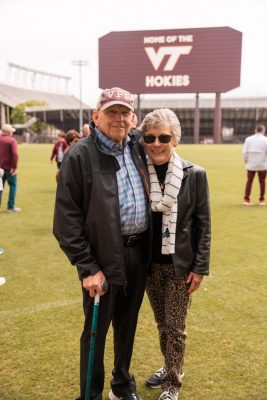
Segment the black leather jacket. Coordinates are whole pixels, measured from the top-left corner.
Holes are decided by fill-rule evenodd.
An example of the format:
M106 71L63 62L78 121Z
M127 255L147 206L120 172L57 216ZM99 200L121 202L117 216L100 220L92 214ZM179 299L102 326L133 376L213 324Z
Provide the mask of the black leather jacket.
M204 275L208 275L209 271L210 249L211 229L209 195L208 184L205 170L201 166L194 165L187 161L182 160L184 175L181 188L178 197L178 212L176 236L175 253L172 257L176 273L180 275L192 271L198 274Z
M91 133L88 137L77 142L67 153L64 157L60 172L55 204L53 232L63 250L72 264L77 266L80 279L96 273L101 270L110 284L125 285L124 263L123 256L123 245L121 233L119 203L116 173L120 167L115 157L102 151L98 145L93 122L90 123ZM141 175L146 190L149 209L149 194L148 177L143 150L137 140L133 137L129 145L131 149L133 160ZM149 229L148 236L148 255L151 244L151 234Z

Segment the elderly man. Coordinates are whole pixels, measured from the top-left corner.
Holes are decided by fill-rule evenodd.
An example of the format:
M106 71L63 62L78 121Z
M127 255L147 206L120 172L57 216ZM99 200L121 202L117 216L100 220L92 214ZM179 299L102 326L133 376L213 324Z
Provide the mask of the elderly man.
M89 124L85 124L83 125L82 136L83 138L87 137L90 133L90 129Z
M90 124L91 134L85 139L80 141L67 152L62 163L56 198L54 222L54 233L60 245L72 264L76 266L82 285L85 322L81 340L80 369L80 381L81 399L85 400L90 333L94 295L101 294L99 310L98 331L96 337L94 366L91 387L91 400L101 400L104 384L104 351L106 337L111 321L114 333L114 368L112 372L111 389L109 396L111 400L140 400L139 396L136 392L136 382L129 370L139 309L143 298L146 280L146 271L149 261L150 246L149 215L148 208L149 196L147 183L148 179L143 151L135 135L129 135L133 121L133 96L125 90L118 88L111 88L103 91L99 99ZM105 295L102 287L105 279L110 287Z
M7 181L9 188L9 194L7 208L8 212L18 212L22 209L15 206L15 201L17 189L17 175L18 153L17 144L16 140L12 136L15 129L9 124L4 124L2 127L2 134L0 137L0 168L4 169L3 181L3 185Z

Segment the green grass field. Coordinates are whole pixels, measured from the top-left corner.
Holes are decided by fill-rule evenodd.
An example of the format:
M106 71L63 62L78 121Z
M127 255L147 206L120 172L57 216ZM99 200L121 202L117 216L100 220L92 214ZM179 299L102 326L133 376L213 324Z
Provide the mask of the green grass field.
M181 145L178 152L181 156L206 168L209 180L212 210L212 239L211 274L204 281L199 291L195 293L187 322L188 337L185 364L185 377L180 396L180 400L267 400L267 328L266 319L267 313L266 290L267 207L252 206L244 207L242 203L245 181L245 174L239 145ZM0 246L6 250L0 257L0 275L6 278L7 283L0 287L0 400L73 400L79 393L79 339L83 322L80 287L75 268L71 266L62 252L52 234L53 207L56 184L55 180L56 166L49 163L51 145L25 145L20 145L19 182L17 206L22 207L23 212L11 214L6 212L7 193L4 194L0 219ZM144 387L145 378L163 363L159 349L157 332L148 301L145 297L140 313L132 366L138 385L138 391L144 400L157 400L160 390L150 390ZM107 340L106 357L106 381L104 399L107 399L112 366L112 331ZM257 204L258 192L258 182L254 181L252 200Z

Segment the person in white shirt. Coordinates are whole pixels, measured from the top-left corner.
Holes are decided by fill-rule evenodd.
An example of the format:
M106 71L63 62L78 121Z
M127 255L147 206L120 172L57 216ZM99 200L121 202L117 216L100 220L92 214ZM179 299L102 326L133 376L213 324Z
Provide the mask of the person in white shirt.
M253 182L256 172L258 175L260 188L259 205L262 206L266 205L265 198L265 184L267 168L267 139L265 136L265 126L260 124L256 126L254 134L246 138L243 147L243 156L247 173L247 179L244 198L243 205L253 205L250 199L250 196Z

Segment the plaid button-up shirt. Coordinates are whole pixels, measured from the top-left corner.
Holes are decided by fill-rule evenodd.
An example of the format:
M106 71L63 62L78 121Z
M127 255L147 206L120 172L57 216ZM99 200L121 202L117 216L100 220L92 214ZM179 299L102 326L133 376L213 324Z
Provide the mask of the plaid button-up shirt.
M103 134L98 130L96 130L100 148L105 152L114 156L115 156L119 163L120 168L117 172L117 179L120 209L121 229L122 235L128 235L140 233L146 230L148 226L148 209L145 192L141 177L133 161L129 145L130 138L128 136L123 140L123 145L117 144Z

